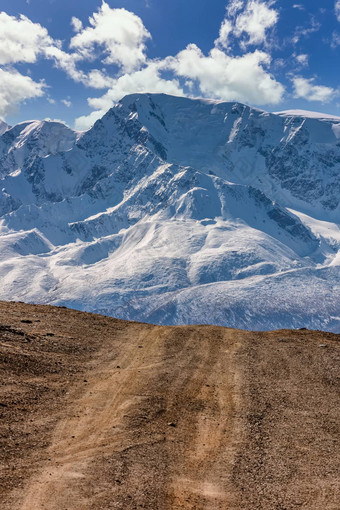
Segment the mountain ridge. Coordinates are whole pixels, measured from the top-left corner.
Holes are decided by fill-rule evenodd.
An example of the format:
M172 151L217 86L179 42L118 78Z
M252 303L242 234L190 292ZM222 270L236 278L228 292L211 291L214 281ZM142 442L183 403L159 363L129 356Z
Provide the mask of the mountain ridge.
M134 94L124 98L88 131L80 133L57 123L32 123L12 128L0 137L0 170L2 189L0 196L0 244L2 252L0 271L4 282L0 297L64 305L130 319L173 324L203 322L257 329L310 326L315 329L338 329L340 320L339 297L339 207L340 122L327 119L285 118L236 103L194 100L156 94ZM257 289L264 293L262 309L256 301ZM213 306L203 305L206 298Z

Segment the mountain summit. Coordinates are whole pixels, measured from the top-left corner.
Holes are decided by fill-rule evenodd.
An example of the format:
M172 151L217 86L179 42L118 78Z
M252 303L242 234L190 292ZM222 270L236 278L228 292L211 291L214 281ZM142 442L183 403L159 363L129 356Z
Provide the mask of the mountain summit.
M9 128L0 136L0 274L2 281L0 298L62 305L124 318L164 324L211 323L241 328L262 329L307 327L340 331L340 230L340 119L301 112L267 113L241 104L148 94L133 94L125 97L89 130L80 134L60 123L31 121Z

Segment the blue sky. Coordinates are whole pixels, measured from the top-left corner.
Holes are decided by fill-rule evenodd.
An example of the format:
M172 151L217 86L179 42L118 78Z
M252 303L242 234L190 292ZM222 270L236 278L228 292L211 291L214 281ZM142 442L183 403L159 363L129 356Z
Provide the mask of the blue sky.
M162 92L195 97L209 97L229 101L239 101L271 111L290 109L305 109L340 115L340 0L309 1L221 0L125 0L2 0L0 18L0 117L10 124L33 118L60 119L79 129L86 129L125 94L136 92Z

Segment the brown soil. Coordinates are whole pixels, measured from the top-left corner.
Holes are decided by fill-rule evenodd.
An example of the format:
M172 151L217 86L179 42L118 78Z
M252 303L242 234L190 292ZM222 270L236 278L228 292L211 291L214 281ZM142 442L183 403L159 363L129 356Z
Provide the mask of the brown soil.
M305 331L281 331L266 333L254 333L209 326L163 327L122 321L60 308L28 305L21 303L0 303L0 506L1 510L83 510L87 509L212 510L340 510L340 438L339 381L340 336L326 333Z

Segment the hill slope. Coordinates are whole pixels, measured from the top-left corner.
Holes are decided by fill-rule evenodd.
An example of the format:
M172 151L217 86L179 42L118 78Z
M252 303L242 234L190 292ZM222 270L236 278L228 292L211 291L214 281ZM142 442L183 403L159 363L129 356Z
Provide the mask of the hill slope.
M166 324L212 323L233 327L263 329L308 327L312 329L340 331L340 205L340 120L335 118L317 118L294 114L271 114L236 103L188 99L162 95L136 94L124 98L87 132L77 133L59 123L31 121L9 128L0 138L0 279L0 298L61 305L127 319Z
M340 352L339 335L306 331L284 331L257 333L206 326L166 327L127 322L59 308L27 305L16 303L0 303L1 395L0 399L1 477L0 499L2 510L125 509L148 508L154 510L198 509L263 510L284 509L337 510L340 493L339 474L340 452L339 444L338 367Z

